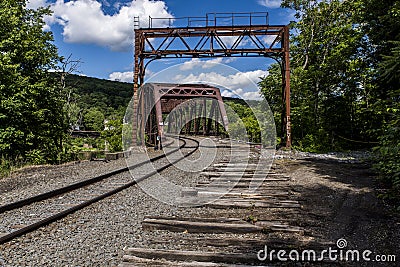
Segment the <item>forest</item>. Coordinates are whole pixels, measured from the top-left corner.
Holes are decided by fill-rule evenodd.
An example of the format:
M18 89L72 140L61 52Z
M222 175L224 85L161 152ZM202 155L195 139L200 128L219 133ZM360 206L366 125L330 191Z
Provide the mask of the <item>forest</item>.
M400 191L400 142L398 138L400 130L400 1L396 0L379 1L375 0L352 0L342 1L338 0L322 1L300 0L284 0L281 5L295 12L296 21L291 22L290 56L291 72L291 114L293 145L296 149L315 152L360 149L372 149L375 153L375 169L380 172L382 179L393 189L392 196L398 198ZM259 85L263 94L272 108L277 125L280 119L282 91L280 66L277 62L269 67L269 75L263 78ZM282 128L277 126L278 136L283 137Z
M295 12L295 21L290 22L292 135L294 149L313 152L369 149L374 151L374 167L382 179L392 190L389 197L399 196L400 190L400 99L400 0L387 0L383 3L377 0L282 0L282 6ZM103 133L103 137L119 148L123 114L132 94L132 84L115 82L74 75L68 72L68 59L59 55L51 31L42 31L45 24L43 17L52 11L43 7L36 10L26 9L26 0L7 0L0 3L0 173L7 173L14 167L29 164L60 163L71 160L71 153L79 146L70 138L71 130L81 129L103 131L105 119L115 131ZM274 114L277 126L278 143L285 138L280 126L282 105L281 67L279 62L268 67L269 76L261 77L259 85L261 93L267 100ZM234 101L228 104L240 112L248 122L249 132L256 136L253 120L246 106Z

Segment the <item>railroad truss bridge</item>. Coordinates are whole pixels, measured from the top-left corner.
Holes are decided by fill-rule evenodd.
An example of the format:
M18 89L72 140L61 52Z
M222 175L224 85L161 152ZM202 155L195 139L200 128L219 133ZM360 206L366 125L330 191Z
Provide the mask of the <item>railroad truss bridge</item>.
M218 135L224 130L228 130L228 119L219 89L205 84L192 84L188 85L184 84L149 83L143 85L139 90L140 97L138 103L138 116L140 119L138 126L139 133L146 133L146 142L150 144L157 144L157 138L161 137L167 132L173 134L187 134Z
M154 144L157 140L157 136L162 136L166 129L170 132L176 132L179 127L183 133L206 134L221 132L218 123L226 129L228 122L219 89L208 85L168 84L152 84L143 86L146 68L149 63L155 60L171 58L203 58L226 57L266 57L274 59L280 64L282 76L282 101L281 124L282 133L281 140L285 140L286 147L291 147L290 108L290 77L289 54L289 29L287 25L270 25L267 12L257 12L253 13L210 13L203 17L167 18L150 18L146 27L141 27L139 18L135 17L134 91L133 112L133 143L144 145L145 141ZM182 103L190 99L194 100L186 104ZM173 111L170 115L166 119L166 115ZM209 105L210 99L215 100Z

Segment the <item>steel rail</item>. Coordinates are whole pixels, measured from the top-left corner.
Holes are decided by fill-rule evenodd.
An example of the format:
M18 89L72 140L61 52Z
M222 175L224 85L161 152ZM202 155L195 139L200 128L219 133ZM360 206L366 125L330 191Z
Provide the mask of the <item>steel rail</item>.
M141 181L158 173L172 166L176 163L180 161L189 156L198 150L199 141L191 138L185 137L180 137L180 140L184 138L193 141L197 144L197 147L182 157L159 168L131 182L125 184L116 188L91 199L83 202L72 207L62 211L54 214L36 222L27 226L0 237L0 244L3 244L15 238L25 234L33 231L41 227L61 219L71 214L88 206L105 198L115 194L136 184ZM173 153L180 149L185 147L186 143L183 139L184 143L177 149L172 150L169 154ZM108 173L113 175L118 174L124 169L129 169L129 167ZM138 164L144 164L150 162L148 161ZM155 158L164 158L159 156Z
M29 205L33 203L45 200L59 195L64 194L77 189L99 182L105 179L123 172L129 171L129 169L141 166L149 162L145 161L133 165L115 170L92 178L82 181L63 187L56 189L34 196L30 197L7 204L0 206L0 214L4 213L4 212L20 208L24 206ZM186 144L172 150L165 154L148 159L151 162L158 160L167 156L177 151L182 148Z

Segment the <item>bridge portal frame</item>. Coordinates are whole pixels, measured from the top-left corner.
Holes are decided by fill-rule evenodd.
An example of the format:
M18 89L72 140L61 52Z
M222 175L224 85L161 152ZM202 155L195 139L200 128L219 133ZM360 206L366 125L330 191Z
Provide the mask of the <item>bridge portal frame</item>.
M153 20L162 20L162 18L149 18L149 28L139 28L139 19L135 17L135 25L134 80L134 112L139 115L134 117L134 122L133 142L137 143L137 128L145 129L145 123L143 107L138 107L138 89L143 83L147 64L154 60L166 58L204 58L227 57L266 57L275 59L281 65L282 81L282 136L287 148L291 147L290 101L290 73L289 40L289 27L285 25L268 25L268 13L261 13L266 15L266 20L264 24L254 24L254 17L264 16L259 13L226 13L222 18L230 18L232 23L228 25L218 25L218 14L214 14L212 18L207 14L204 20L197 18L187 18L187 27L170 27L162 28L153 27ZM234 19L239 16L243 18L248 14L249 23L245 25L235 25ZM260 40L260 36L269 37L271 41L268 46ZM229 45L224 37L236 37L235 43ZM156 39L162 41L156 46L151 42ZM179 42L183 49L172 49ZM206 22L202 27L192 22ZM171 26L171 18L168 22ZM247 39L247 43L243 40Z
M143 106L139 113L141 117L145 118L144 123L138 125L140 133L148 133L148 144L156 144L157 136L162 137L165 133L163 115L170 114L167 116L169 129L173 128L176 131L168 133L178 134L181 132L187 134L191 133L193 127L192 133L206 135L213 129L214 133L218 133L219 125L228 131L228 118L219 88L204 84L181 84L159 83L147 83L139 88L140 96L138 106ZM211 124L214 119L215 125ZM210 104L208 100L213 100ZM199 129L200 125L202 125L202 129ZM194 101L188 101L189 99Z

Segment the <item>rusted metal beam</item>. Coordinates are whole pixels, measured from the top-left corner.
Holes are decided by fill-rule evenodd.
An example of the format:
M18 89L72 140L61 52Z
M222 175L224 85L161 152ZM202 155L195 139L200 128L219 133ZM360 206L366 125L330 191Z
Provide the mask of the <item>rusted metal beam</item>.
M290 111L291 113L290 106L290 67L289 46L289 27L285 25L284 44L284 48L285 52L284 57L284 64L285 90L285 94L286 116L286 147L289 148L291 147L291 130Z
M255 32L279 32L288 25L269 25L263 24L265 25L252 25L254 26L246 25L224 26L219 26L187 27L182 27L160 28L139 28L140 32L152 34L178 32L180 33L182 37L194 36L198 35L199 36L203 33L209 31L232 32L238 32L248 30Z
M135 116L133 137L135 143L138 135L135 131L139 129L145 130L145 111L143 106L139 106L139 95L137 94L139 86L143 84L145 72L145 61L166 58L195 58L218 57L263 57L280 58L282 63L282 100L283 104L282 117L286 141L286 147L291 147L290 102L290 74L289 41L289 27L285 25L268 25L268 13L257 14L253 13L229 14L231 21L231 25L218 25L218 19L227 17L217 14L207 14L205 18L192 20L188 18L187 27L177 27L157 28L152 27L153 21L158 19L149 18L149 28L143 28L135 29L134 96L134 108ZM164 99L169 98L175 100L200 97L205 95L198 94L193 86L189 93L180 88L167 94L160 93ZM224 126L228 128L226 112L223 107L222 98L210 95L205 97L217 98ZM247 25L234 25L238 18L247 18L249 22ZM256 24L255 19L265 17L265 24ZM199 121L194 120L194 131L198 133ZM224 37L237 37L231 45ZM203 22L203 26L191 26L195 22ZM159 112L166 112L161 100L161 108ZM177 43L184 45L183 49L177 49ZM199 112L202 113L203 105L199 105ZM144 132L141 140L144 141ZM202 93L206 92L203 87ZM243 40L250 40L249 43ZM159 114L156 119L159 120Z
M163 114L170 113L170 118L168 119L169 129L178 134L180 130L190 133L191 121L195 122L194 131L198 134L202 124L202 134L207 134L211 129L208 125L207 118L211 118L216 111L214 109L209 117L207 115L206 99L210 99L217 100L222 103L222 99L219 89L205 84L176 84L150 83L140 87L140 97L138 100L139 107L138 114L139 121L138 136L144 136L145 132L148 137L149 143L156 143L156 136L163 136L164 132ZM220 114L226 114L224 106L213 105L218 106ZM195 98L199 100L198 105L199 109L198 114L196 108L196 102ZM196 112L198 117L195 120ZM227 120L225 124L227 127ZM222 115L220 116L224 120Z

